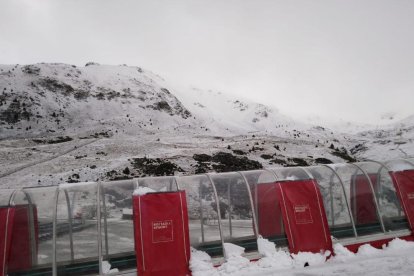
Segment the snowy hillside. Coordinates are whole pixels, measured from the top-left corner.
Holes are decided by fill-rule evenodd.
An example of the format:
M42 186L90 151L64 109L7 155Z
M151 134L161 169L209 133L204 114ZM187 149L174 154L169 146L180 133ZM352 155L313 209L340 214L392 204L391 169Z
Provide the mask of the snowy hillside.
M158 75L138 67L101 65L89 62L84 68L65 64L0 65L0 178L4 187L17 186L47 185L70 182L119 179L150 175L191 174L213 171L246 170L274 166L301 166L339 162L346 162L371 158L380 160L413 155L414 117L383 127L356 133L347 130L359 128L353 125L348 128L332 130L321 125L300 123L278 112L276 108L247 100L233 97L221 92L176 86L167 82Z
M222 131L223 128L231 130L233 134L245 134L249 132L261 132L279 135L283 135L284 130L302 129L306 129L306 125L297 122L279 113L277 109L257 103L242 99L237 99L221 92L209 90L208 91L196 88L184 88L174 89L174 95L178 97L183 104L194 114L203 119L210 128L216 131Z
M409 157L413 157L414 153L414 149L413 145L414 141L414 116L411 116L403 120L390 124L359 132L356 136L360 140L360 144L355 149L354 153L358 156L365 158L380 160L403 157L404 158Z
M200 133L206 132L223 135L245 134L249 132L260 131L274 134L283 135L284 130L303 129L307 127L281 114L273 108L260 104L232 98L220 92L206 91L194 88L185 88L175 89L160 77L139 67L117 66L109 66L89 63L84 68L63 64L38 64L22 66L16 65L0 66L0 87L2 93L0 97L0 122L2 126L0 138L23 138L56 134L63 135L70 133L84 134L86 132L105 130L113 133L117 131L135 134L142 130L154 131L179 128L179 133L188 128Z
M1 66L0 71L0 85L2 92L0 99L0 120L2 127L0 134L0 138L33 137L52 134L65 135L71 133L83 134L93 131L104 131L113 133L117 131L131 131L135 133L140 129L152 130L163 129L184 124L195 124L189 111L165 88L155 81L157 77L137 67L117 66L101 66L93 63L83 68L62 64L41 64L22 66Z

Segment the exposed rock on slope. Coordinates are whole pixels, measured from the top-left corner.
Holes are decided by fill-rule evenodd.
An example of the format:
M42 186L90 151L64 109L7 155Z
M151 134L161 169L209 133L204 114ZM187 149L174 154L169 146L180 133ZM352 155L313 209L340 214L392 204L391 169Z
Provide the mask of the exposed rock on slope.
M0 138L12 138L45 135L49 133L73 133L74 129L79 133L93 129L109 129L114 132L140 128L155 129L188 124L187 119L191 120L191 114L176 97L160 84L161 80L156 76L137 67L91 65L81 68L64 64L37 64L22 66L0 66L0 121L1 127Z

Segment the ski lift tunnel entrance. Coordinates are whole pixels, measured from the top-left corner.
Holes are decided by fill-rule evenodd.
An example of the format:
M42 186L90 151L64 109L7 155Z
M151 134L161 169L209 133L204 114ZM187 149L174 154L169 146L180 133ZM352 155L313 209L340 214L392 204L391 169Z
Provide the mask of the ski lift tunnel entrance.
M371 161L350 164L338 164L307 167L285 168L176 177L157 177L108 182L62 184L58 186L27 188L12 190L3 189L0 193L0 244L3 262L1 268L4 275L65 275L104 274L103 267L105 260L121 271L136 271L136 257L134 245L134 222L122 215L124 209L132 209L132 193L138 187L148 187L160 193L166 192L185 191L188 214L189 237L191 246L217 257L225 257L224 243L228 242L243 246L250 255L257 251L257 238L261 236L275 242L278 247L287 247L291 252L331 250L333 238L354 251L364 242L378 247L395 237L411 239L414 222L414 165L412 160L394 160L383 163Z

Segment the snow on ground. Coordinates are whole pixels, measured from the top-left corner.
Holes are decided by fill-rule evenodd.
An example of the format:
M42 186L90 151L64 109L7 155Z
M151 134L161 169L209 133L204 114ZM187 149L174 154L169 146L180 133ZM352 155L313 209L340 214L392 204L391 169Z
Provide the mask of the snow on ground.
M103 274L107 274L116 273L120 271L117 269L111 269L111 266L109 262L107 261L103 261L102 264L102 270Z
M246 275L252 276L263 275L304 276L337 275L363 275L367 276L412 275L414 270L414 242L405 241L397 238L390 242L387 246L380 250L367 245L362 245L356 254L352 253L340 244L335 244L334 248L335 256L330 258L325 263L325 260L329 253L321 254L316 254L305 252L290 256L287 252L280 250L276 250L275 245L269 241L258 238L259 251L263 257L259 260L255 262L251 262L242 256L243 250L234 245L227 245L227 249L231 252L226 262L216 269L212 266L210 257L205 253L193 249L190 264L193 276L218 276L235 275L239 276ZM306 262L310 266L303 266Z

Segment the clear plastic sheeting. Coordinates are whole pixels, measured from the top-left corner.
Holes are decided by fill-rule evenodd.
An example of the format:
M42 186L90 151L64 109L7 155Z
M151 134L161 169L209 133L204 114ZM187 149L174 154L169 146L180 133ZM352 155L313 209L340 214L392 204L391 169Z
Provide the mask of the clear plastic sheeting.
M108 182L101 183L100 191L101 197L100 205L101 207L101 238L103 259L112 264L112 268L115 268L121 271L125 268L135 266L134 238L132 210L132 195L136 186L137 180L122 180L124 181Z
M273 172L265 170L254 170L256 171L251 171L239 172L243 177L247 183L251 194L254 213L255 227L255 232L264 237L266 236L261 229L260 224L265 220L263 216L259 218L259 213L260 208L259 199L258 185L273 186L276 181L275 175ZM264 201L264 197L260 196L260 201ZM273 219L270 217L271 221Z
M251 189L253 189L255 185L259 184L272 183L273 183L277 181L277 179L275 175L272 171L268 170L257 170L253 171L245 171L240 173L245 177L245 178Z
M414 169L414 165L412 161L410 159L406 160L404 159L401 159L397 160L392 160L384 163L390 171L394 171L395 172L397 171L412 170Z
M12 197L13 193L15 193L16 190L12 189L2 189L0 195L0 207L9 206L11 197Z
M368 176L361 168L353 164L337 164L333 165L327 165L336 171L342 181L348 202L355 225L356 231L358 236L367 235L384 232L382 221L378 214L377 202L372 190L372 182L373 178Z
M375 162L362 162L356 164L367 173L370 177L374 192L382 219L386 231L405 229L409 229L406 217L396 193L396 190L388 168L383 164Z
M39 212L36 203L42 203L40 202L35 202L29 193L23 189L18 189L10 196L10 207L14 212L13 220L8 222L13 224L11 229L12 233L11 247L9 253L8 272L13 272L30 269L44 263L51 263L51 258L47 258L51 256L51 247L44 247L43 243L39 242L39 225L38 220ZM39 252L43 253L45 258L38 258L43 256L39 256Z
M221 228L224 242L235 243L249 250L257 250L256 238L254 230L253 210L251 204L251 197L249 188L242 175L236 172L232 173L211 174L209 176L213 183L216 190L219 204L219 214L221 221Z
M276 176L279 182L280 181L288 181L303 180L310 179L313 177L307 173L303 168L299 167L293 167L291 168L278 168L270 169Z
M83 184L63 185L60 186L56 207L56 228L57 232L56 243L56 252L58 252L56 259L58 272L60 271L60 267L70 262L73 258L87 266L92 266L91 272L99 273L98 258L100 251L98 247L98 223L99 219L98 206L98 183L81 183Z
M55 205L52 199L58 187L42 187L40 188L28 188L16 190L12 193L6 190L6 192L1 191L2 204L2 208L12 207L16 209L18 214L13 222L14 225L13 230L12 250L9 257L12 263L9 263L8 270L9 273L46 266L51 267L53 260L53 247L52 236L53 228L53 209ZM7 205L3 205L3 197L6 198Z
M178 185L181 189L186 191L186 195L188 210L190 242L191 246L200 250L207 251L211 255L222 255L223 253L217 204L214 188L209 178L205 175L196 175L194 176L186 176L177 178Z
M354 229L349 207L349 202L342 182L335 170L327 166L320 166L316 167L312 167L306 168L317 182L322 196L328 223L332 235L336 238L355 237L355 229Z
M271 171L261 170L259 171L254 171L240 172L245 178L251 190L253 206L256 220L258 234L265 238L274 242L279 246L287 246L287 239L283 222L281 207L276 191L277 180L276 175Z
M141 178L136 180L139 187L147 187L155 191L160 192L176 191L178 190L177 183L175 177L148 177L146 178Z
M10 209L13 213L13 226L4 220L2 225L13 230L13 237L8 237L13 245L8 257L8 275L74 275L103 274L102 263L107 262L120 272L137 269L134 245L132 194L139 187L146 187L158 193L184 190L186 194L191 246L214 256L224 256L223 243L232 243L244 247L246 251L257 250L257 237L262 236L282 247L288 245L284 222L292 215L282 212L277 190L282 185L290 188L300 182L312 182L315 190L319 189L322 196L330 233L335 238L357 243L364 239L380 239L389 234L402 235L410 230L404 210L411 210L400 203L401 197L411 199L413 192L404 189L412 185L411 175L414 168L414 159L384 162L366 162L317 166L304 168L300 167L175 177L153 177L109 182L83 183L68 183L57 186L16 189L5 189L0 191L0 206L3 210L3 219ZM401 188L404 192L397 195L393 175L402 177ZM306 192L299 190L294 193L306 197ZM319 214L323 219L323 211Z

